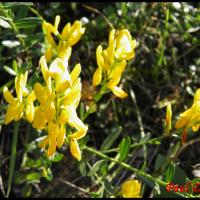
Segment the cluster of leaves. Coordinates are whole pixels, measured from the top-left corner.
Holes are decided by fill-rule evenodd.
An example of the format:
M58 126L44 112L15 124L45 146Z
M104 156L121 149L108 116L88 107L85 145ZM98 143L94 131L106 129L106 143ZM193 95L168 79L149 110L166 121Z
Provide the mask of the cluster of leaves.
M135 59L129 63L123 76L123 88L129 92L129 97L123 101L116 99L109 94L104 96L101 104L97 105L98 111L86 120L90 127L88 135L81 140L81 148L86 144L96 147L99 151L110 155L135 167L155 174L163 170L163 179L167 182L173 181L179 185L191 180L196 181L192 173L192 165L197 164L199 151L198 145L194 144L191 149L187 149L178 161L168 162L168 158L176 151L179 132L176 137L168 138L161 143L158 138L163 131L162 121L164 117L164 107L168 102L172 102L173 113L177 114L182 111L184 107L190 105L194 92L199 85L200 62L199 55L199 26L200 16L199 3L93 3L86 5L86 3L43 3L0 3L0 59L0 95L2 95L3 86L13 87L13 76L29 70L30 74L30 88L40 76L37 69L39 57L44 54L44 38L41 27L41 18L36 14L40 13L47 21L53 21L57 13L68 22L78 19L85 23L86 33L80 43L75 45L74 52L70 65L74 66L74 62L80 62L83 67L82 78L84 82L83 89L87 90L80 108L80 116L84 115L84 107L92 100L94 89L89 87L93 74L97 66L95 52L97 47L101 42L105 47L110 30L109 21L116 29L127 28L138 42ZM81 163L76 163L62 155L67 152L65 148L50 161L41 155L35 140L40 134L23 122L20 127L17 155L17 163L12 191L15 196L30 196L32 188L40 193L32 193L32 196L66 197L86 195L97 197L113 196L118 194L120 185L126 178L131 176L130 172L117 165L113 162L109 162L104 159L100 160L92 155L85 152ZM11 144L12 126L2 126L4 115L0 114L1 137L0 174L5 181L8 176L7 170ZM157 184L151 182L143 177L139 177L143 182L143 194L148 197L153 190L155 196L163 197L170 196L164 188L159 188ZM77 188L72 190L56 179L52 179L53 174L59 174L58 176L80 186L88 187L90 192L86 191L77 194ZM144 154L140 147L145 144L147 154L146 159L147 165L144 161ZM5 113L6 108L1 97L0 113ZM189 135L191 139L198 137L198 133ZM59 195L55 189L59 187ZM168 163L163 169L163 163ZM51 164L58 161L57 165ZM53 191L50 184L54 185Z

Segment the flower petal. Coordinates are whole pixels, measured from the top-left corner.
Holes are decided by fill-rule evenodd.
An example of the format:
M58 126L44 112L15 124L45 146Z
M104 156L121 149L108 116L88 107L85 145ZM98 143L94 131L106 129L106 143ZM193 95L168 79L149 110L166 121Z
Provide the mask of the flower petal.
M27 98L27 101L28 103L33 102L36 100L36 95L35 97L34 89L29 95Z
M82 132L81 134L84 136L82 136L83 138L86 133L88 128L78 117L76 111L72 109L72 112L68 121L68 124L72 127L76 128L78 131ZM78 138L79 136L78 137L79 133L78 133L77 136ZM71 137L76 137L76 135L74 136Z
M193 110L189 109L185 111L186 112L181 113L179 118L176 122L175 127L177 129L182 128L187 125L188 122L191 117L192 113L191 111Z
M69 33L71 28L71 24L69 23L67 23L63 29L61 35L61 39L63 40L67 40L68 36Z
M55 30L58 30L58 28L60 21L60 16L58 14L55 18L55 20L54 24Z
M74 68L70 74L71 80L73 84L77 79L79 77L81 70L81 66L79 62L78 64L76 64Z
M47 48L47 49L45 53L45 58L47 62L51 60L52 56L53 49L51 45Z
M102 47L103 46L99 45L96 50L96 58L98 67L103 69L104 67L105 69L104 64L104 58L102 53L103 49L102 51Z
M62 59L64 63L68 63L70 57L72 52L72 48L68 46L67 42L65 41L63 41L59 43L57 51L58 51L58 57Z
M34 88L34 92L36 97L39 101L41 104L45 104L46 100L45 90L44 89L40 83L35 83Z
M3 95L5 100L10 104L14 104L15 102L15 100L13 96L9 91L7 87L5 86L3 90Z
M41 149L45 149L45 148L47 145L49 141L49 139L47 135L38 145Z
M35 111L34 106L32 102L28 102L30 103L27 103L25 111L27 121L28 120L31 124L33 122L34 116Z
M77 159L79 162L81 159L81 153L77 140L73 139L70 139L70 151L73 157Z
M60 129L58 133L57 140L57 145L59 149L62 145L63 145L65 137L66 132L65 127L63 124L60 126Z
M194 103L197 103L195 102L200 101L200 89L197 89L194 96Z
M45 110L44 109L46 120L47 118L48 123L52 122L54 119L56 114L56 110L54 102L50 101L47 101L44 108Z
M43 77L45 81L46 83L49 77L49 73L47 63L45 57L46 56L42 56L40 59L39 63L41 67L41 72L42 70Z
M93 76L93 83L92 81L93 86L96 86L100 84L102 77L102 69L99 67L98 67L95 72Z
M118 97L120 98L124 98L127 97L127 93L125 92L120 88L116 86L111 89L114 94Z
M35 109L35 113L32 126L34 127L32 128L41 129L45 128L45 127L47 123L47 121L44 111L43 111L41 106L40 106L36 108Z

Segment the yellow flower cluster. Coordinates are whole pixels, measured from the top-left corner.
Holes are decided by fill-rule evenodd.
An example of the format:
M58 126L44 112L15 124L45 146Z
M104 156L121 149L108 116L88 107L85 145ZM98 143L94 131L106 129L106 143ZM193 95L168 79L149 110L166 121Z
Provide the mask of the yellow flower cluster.
M134 50L136 46L136 40L132 39L130 32L126 29L123 29L118 31L113 29L110 33L109 36L109 44L107 48L103 50L102 46L100 44L97 48L96 52L96 56L98 67L95 72L93 76L93 85L96 86L100 84L102 80L102 76L104 76L106 83L107 88L109 88L117 97L121 98L125 98L127 95L127 93L123 91L120 87L117 86L119 83L123 72L127 63L127 60L129 60L133 58L135 54Z
M45 55L47 61L49 61L52 57L54 52L56 52L56 55L60 58L66 63L69 59L71 55L72 48L71 47L78 42L85 31L85 28L83 28L81 22L77 20L76 20L72 26L69 22L66 24L61 33L58 30L59 25L60 21L60 17L58 14L55 18L55 20L54 25L51 24L45 21L44 21L43 25L43 29L46 35L46 39L49 47L48 48Z
M5 124L7 124L13 121L13 120L16 121L20 120L25 114L26 119L31 123L33 121L34 115L34 107L33 102L34 102L36 98L35 97L34 92L32 92L30 93L26 87L27 78L28 74L28 71L24 72L26 73L20 75L15 78L15 84L16 96L18 97L14 98L13 96L9 91L7 87L4 87L3 91L3 95L5 99L9 104L6 114L5 119Z
M124 198L141 198L140 193L141 187L141 183L138 182L138 180L127 180L129 181L125 181L122 185L121 194Z
M188 109L182 113L181 113L179 118L176 123L175 126L177 129L182 128L183 128L182 138L182 142L185 143L186 141L187 133L187 129L190 128L195 132L199 130L200 124L200 89L197 89L195 94L194 97L193 105Z
M4 89L4 97L9 104L4 122L7 124L13 120L17 121L24 116L32 125L34 128L47 131L48 135L40 142L39 146L44 150L48 145L47 156L50 157L54 155L57 147L59 148L63 145L66 134L66 124L76 131L72 134L68 134L70 146L70 152L77 160L81 160L81 154L77 140L80 139L86 135L88 128L78 117L76 111L80 101L82 85L79 77L81 70L81 65L77 64L70 74L68 70L68 63L71 52L71 46L75 44L79 39L86 29L81 27L81 23L77 20L71 27L70 23L67 24L60 35L57 29L60 21L60 17L56 16L55 22L54 26L46 22L44 22L43 26L46 32L46 37L50 46L45 56L42 56L39 63L41 67L42 74L45 81L45 84L35 83L34 89L31 93L27 90L26 85L28 72L15 78L15 85L17 98L14 98L6 86ZM51 63L48 68L47 61L51 59L52 52L56 51L57 56ZM40 104L34 108L34 102L37 98ZM54 36L59 36L60 40L57 45Z
M56 58L51 64L49 69L44 55L40 60L40 63L44 79L45 79L45 87L38 83L35 84L34 89L35 95L38 100L40 104L36 109L35 113L35 117L33 121L33 127L38 129L42 129L47 128L48 136L40 143L40 147L45 148L47 144L48 146L47 156L49 157L55 154L56 147L62 147L65 135L65 124L69 125L77 130L75 133L69 136L70 140L70 150L73 156L79 160L81 159L80 150L78 146L77 140L85 136L88 128L83 123L78 117L76 113L76 109L79 103L81 96L81 81L78 77L81 71L80 63L76 65L71 73L69 73L66 65L62 59Z

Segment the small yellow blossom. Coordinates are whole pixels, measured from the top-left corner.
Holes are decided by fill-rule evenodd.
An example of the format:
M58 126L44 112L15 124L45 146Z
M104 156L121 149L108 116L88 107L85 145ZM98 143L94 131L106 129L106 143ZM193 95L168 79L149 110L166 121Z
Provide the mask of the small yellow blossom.
M60 21L60 17L58 14L55 18L55 20L54 25L51 24L45 21L43 23L43 29L45 33L47 42L49 47L47 48L45 56L47 61L49 61L52 57L54 52L56 52L58 57L60 58L66 63L69 59L71 55L71 47L76 44L84 33L85 32L85 28L83 28L81 22L77 20L76 20L72 26L69 22L66 24L61 33L58 30L59 25Z
M185 138L186 138L187 133L187 129L191 127L194 132L198 131L200 126L200 89L197 89L195 94L194 97L193 105L187 110L180 114L180 116L175 125L176 129L183 128L183 132L182 136ZM182 139L182 141L185 141L186 139Z
M169 133L172 127L172 121L171 123L172 119L172 113L171 104L168 104L166 108L166 116L165 120L166 128L166 132Z
M126 181L122 184L121 195L125 198L140 198L141 183L138 182L138 180L129 180L127 181Z
M14 121L18 121L19 120L25 115L25 117L30 123L33 121L34 113L34 107L33 103L35 100L35 96L34 92L29 93L28 89L26 87L27 78L28 74L28 71L24 72L26 73L20 75L15 78L15 88L17 97L15 99L13 96L9 91L7 87L4 87L3 94L5 99L9 104L6 114L5 119L5 124L7 124L14 120Z
M93 86L98 86L101 82L103 77L106 79L107 83L106 82L107 88L109 88L117 97L121 98L125 98L127 95L127 93L123 91L120 87L116 86L119 84L123 72L127 63L127 60L129 60L133 58L135 54L134 50L136 46L136 41L132 40L130 32L126 29L124 29L117 31L113 29L110 33L109 36L109 43L108 48L103 50L103 49L101 45L98 46L96 52L96 58L98 67L94 73L93 78Z
M60 148L63 144L66 134L65 125L67 124L71 127L77 129L73 134L69 135L70 141L70 150L72 154L77 160L81 160L81 154L79 149L77 140L85 136L88 128L77 116L76 109L80 101L82 85L81 84L80 78L78 78L81 71L81 65L77 64L74 68L70 74L67 67L67 65L61 58L56 58L51 64L48 69L47 62L44 55L40 60L40 64L43 76L46 82L45 87L38 83L35 84L34 89L35 94L40 104L36 109L35 116L33 122L33 127L40 129L47 128L48 136L40 143L40 147L44 149L48 144L47 156L49 157L53 156L56 150L56 147Z

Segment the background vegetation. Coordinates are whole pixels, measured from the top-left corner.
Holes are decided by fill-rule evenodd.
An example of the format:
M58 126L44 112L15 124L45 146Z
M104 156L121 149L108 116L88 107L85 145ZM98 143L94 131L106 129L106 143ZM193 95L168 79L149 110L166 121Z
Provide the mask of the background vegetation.
M82 112L81 107L86 107L92 100L95 90L91 85L93 74L97 66L95 52L99 44L106 46L111 28L110 23L117 29L126 28L131 32L132 37L138 41L135 59L130 61L123 75L122 82L124 90L128 92L129 96L122 100L115 97L110 93L106 94L97 106L97 111L90 115L85 121L89 126L88 134L81 142L82 147L86 144L104 152L118 147L124 137L136 146L131 148L129 154L123 160L134 168L142 169L150 174L156 174L156 171L174 150L180 137L180 132L174 130L174 136L165 138L161 140L157 138L163 135L166 104L171 101L173 113L173 125L181 112L192 105L194 91L200 86L200 12L199 3L61 3L45 3L0 3L0 91L0 183L2 196L9 186L9 168L11 157L13 124L5 126L3 122L6 109L6 103L2 96L3 88L6 84L9 88L13 88L14 76L23 72L28 69L29 73L30 88L41 75L38 65L39 58L44 54L46 47L38 13L47 21L53 23L56 15L61 15L61 28L68 22L72 23L76 20L81 20L86 28L86 32L78 43L74 46L69 65L73 67L76 63L80 62L82 66L81 76L83 83L82 103L77 112ZM49 161L37 147L36 139L41 134L24 121L20 121L14 175L10 195L17 197L27 196L36 197L109 197L116 193L123 182L130 177L136 177L133 173L105 160L101 160L89 152L83 150L83 157L81 162L74 160L70 154L67 145L62 148L53 160ZM180 184L196 178L193 173L194 169L198 172L199 154L199 131L195 134L191 131L185 144L174 160L175 172L173 181ZM159 187L143 177L137 177L143 184L142 193L144 197L177 195L173 193L166 194L165 189ZM145 142L146 159L142 146L137 144ZM111 151L108 156L115 157L117 152ZM163 179L167 171L167 167L163 174Z

